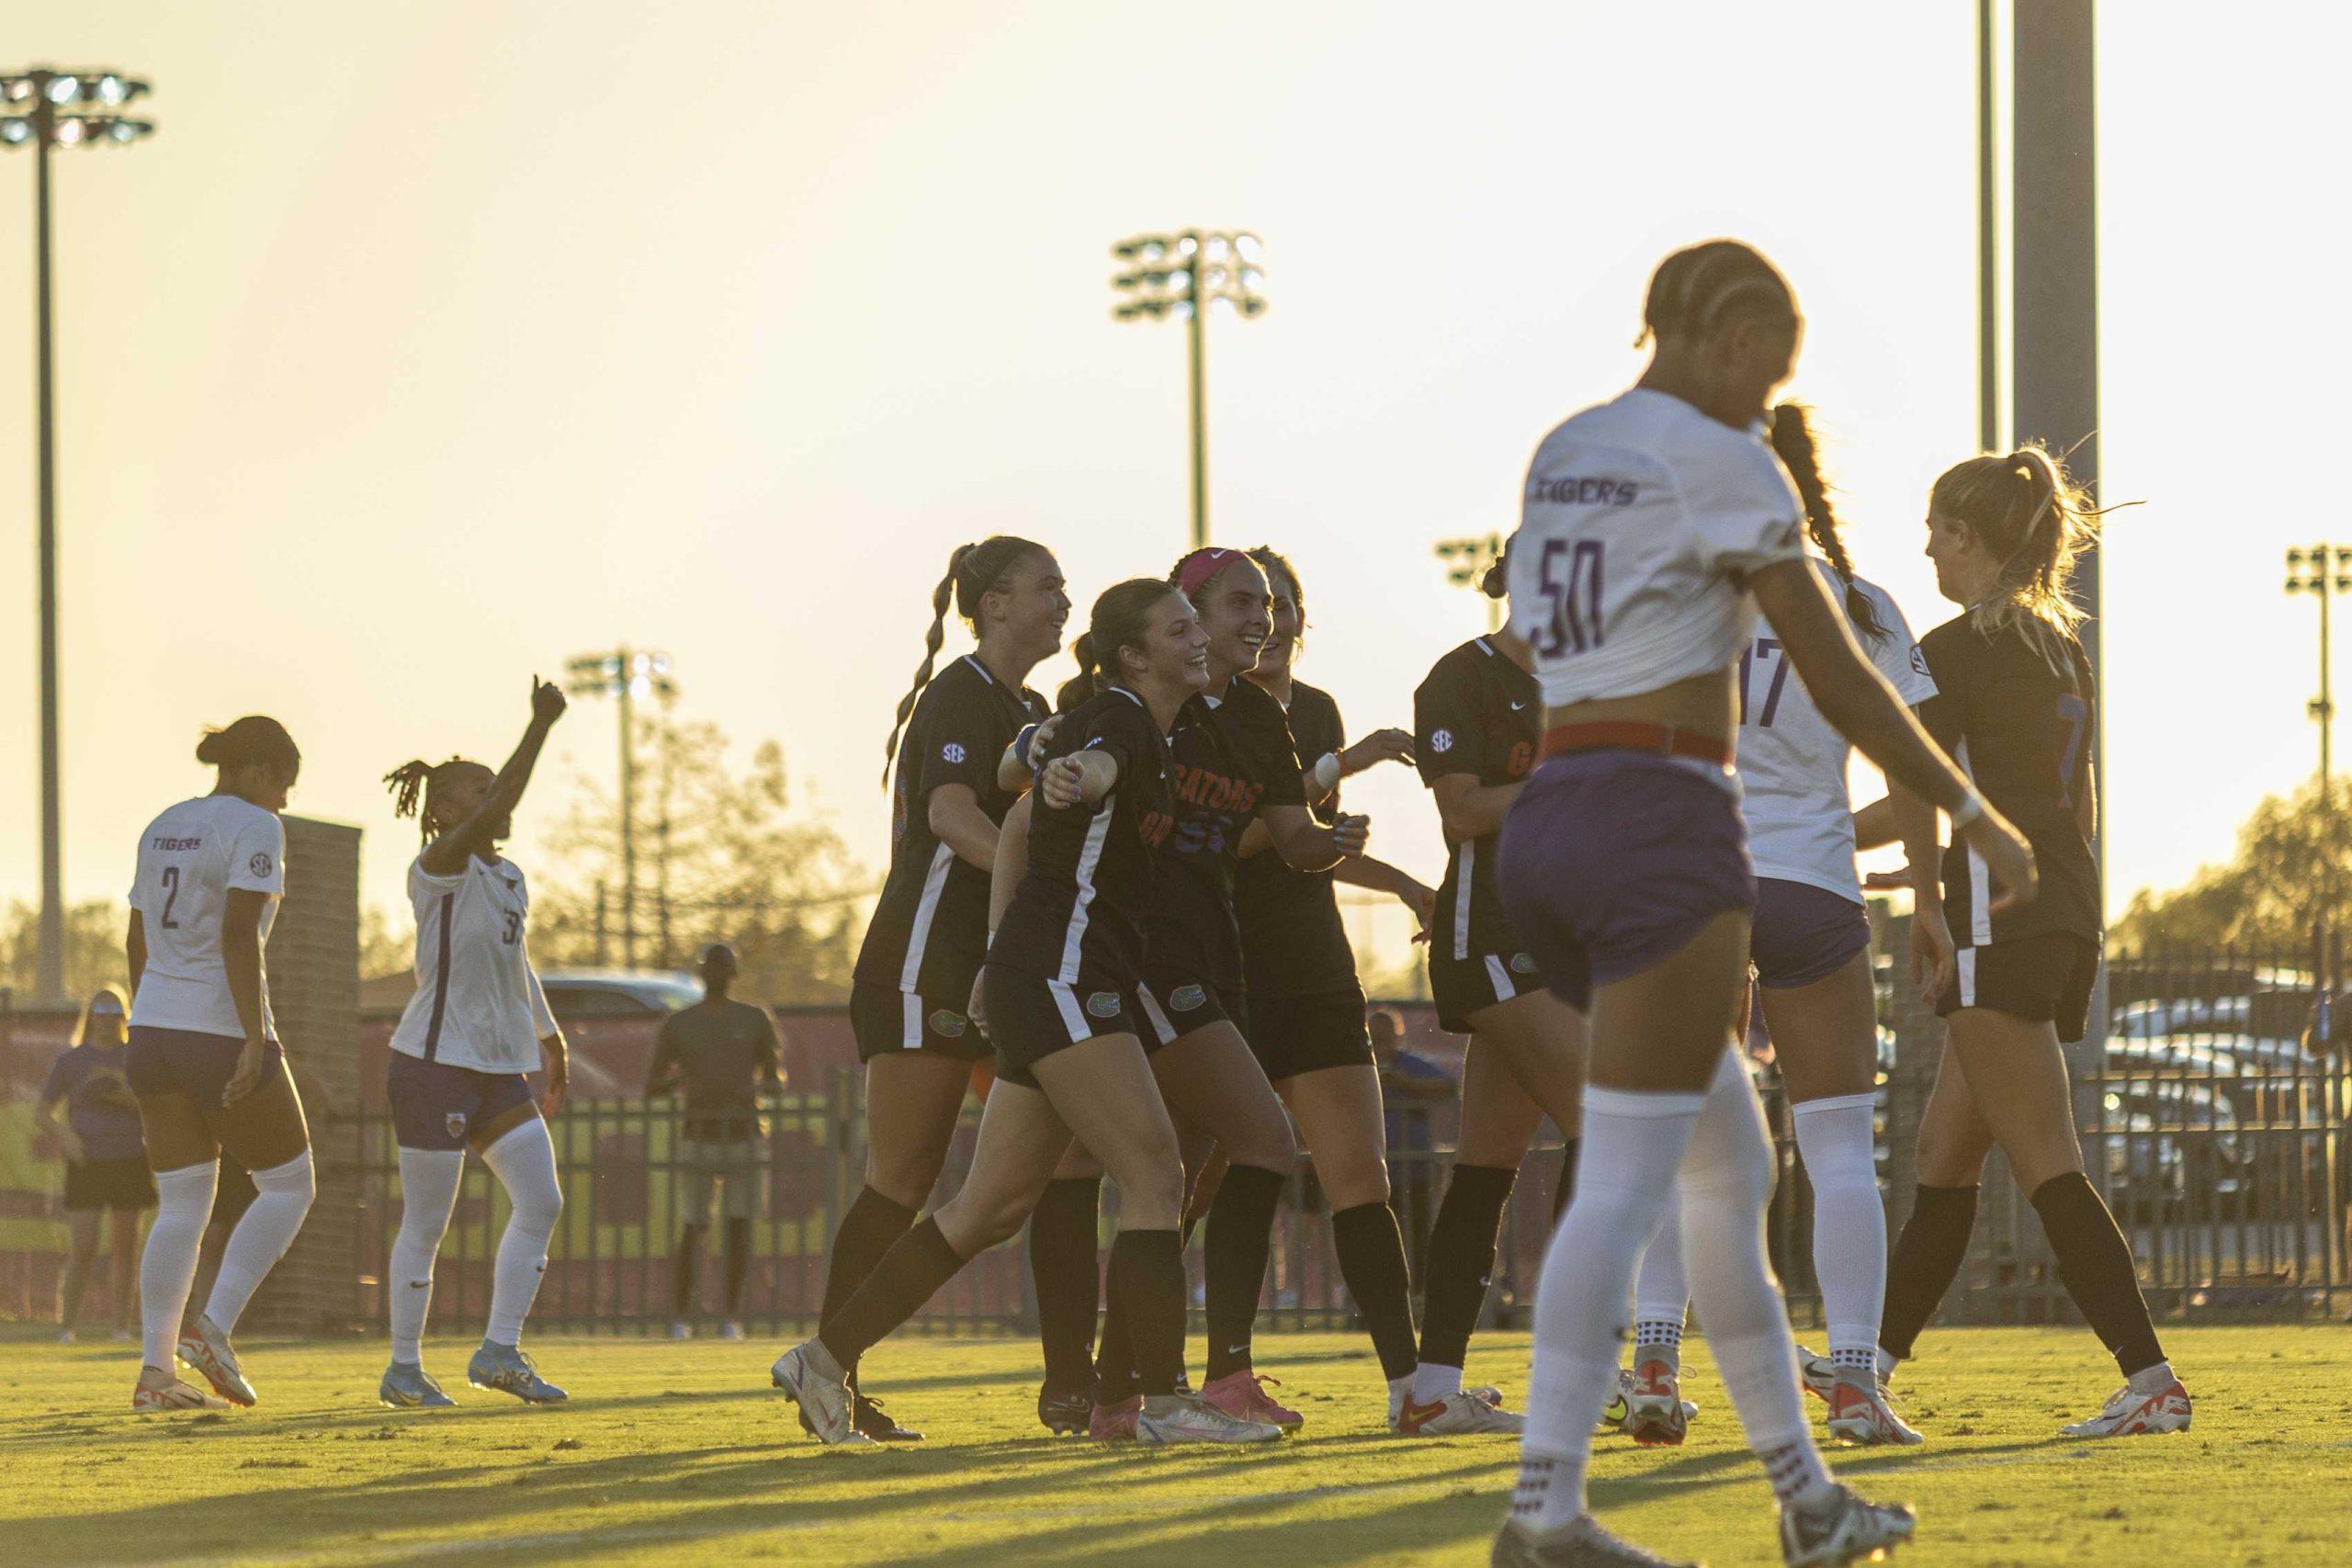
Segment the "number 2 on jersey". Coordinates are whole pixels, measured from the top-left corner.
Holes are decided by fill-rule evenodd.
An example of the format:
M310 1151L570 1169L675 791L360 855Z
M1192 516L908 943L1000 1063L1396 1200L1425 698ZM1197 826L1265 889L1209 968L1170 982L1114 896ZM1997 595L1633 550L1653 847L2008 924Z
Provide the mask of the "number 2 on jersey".
M1546 658L1600 647L1603 640L1601 607L1603 542L1595 539L1575 540L1551 539L1544 541L1538 564L1538 591L1550 608L1538 629L1537 652ZM1565 578L1562 574L1562 557L1566 557Z
M178 923L173 916L180 884L180 868L175 865L166 865L161 872L160 880L167 897L159 921L161 927L166 929L177 929Z
M1762 728L1771 728L1788 677L1790 665L1780 642L1776 638L1758 637L1750 648L1742 651L1740 661L1739 694L1742 724L1755 723ZM1755 667L1769 661L1773 668L1760 712L1752 712L1748 693L1751 673Z

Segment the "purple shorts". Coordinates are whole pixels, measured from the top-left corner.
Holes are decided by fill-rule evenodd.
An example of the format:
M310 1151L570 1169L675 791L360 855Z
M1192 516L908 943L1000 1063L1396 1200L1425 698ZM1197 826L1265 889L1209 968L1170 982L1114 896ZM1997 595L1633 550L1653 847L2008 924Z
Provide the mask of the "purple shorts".
M491 1074L439 1062L428 1062L395 1050L388 1068L387 1088L398 1146L412 1150L459 1151L500 1116L536 1101L528 1078L520 1073Z
M1756 886L1736 799L1725 784L1675 759L1613 750L1574 753L1546 761L1532 777L1504 822L1499 848L1500 888L1506 915L1554 992L1579 1010L1589 1007L1592 989L1642 972L1680 950L1709 919L1755 905Z
M129 1029L125 1077L135 1097L153 1098L176 1093L187 1093L203 1111L217 1112L221 1109L221 1096L241 1058L244 1044L243 1038L134 1024ZM275 1040L267 1043L265 1074L283 1071L283 1049Z
M1836 974L1870 945L1871 931L1863 905L1814 885L1767 877L1758 881L1750 952L1758 984L1768 988L1799 988Z

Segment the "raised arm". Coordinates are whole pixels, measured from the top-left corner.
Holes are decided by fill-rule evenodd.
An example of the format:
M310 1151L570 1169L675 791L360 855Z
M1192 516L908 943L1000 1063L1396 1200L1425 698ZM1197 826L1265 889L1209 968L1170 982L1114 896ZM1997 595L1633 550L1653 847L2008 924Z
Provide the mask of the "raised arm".
M424 872L435 876L450 876L462 870L471 856L490 851L493 831L509 818L524 794L548 732L568 705L560 688L533 678L532 715L523 738L474 811L465 820L448 829L424 848L421 859Z
M1317 819L1307 807L1293 805L1261 808L1257 820L1264 826L1277 852L1295 869L1308 871L1329 870L1345 858L1361 852L1368 840L1369 817L1342 815L1328 827Z

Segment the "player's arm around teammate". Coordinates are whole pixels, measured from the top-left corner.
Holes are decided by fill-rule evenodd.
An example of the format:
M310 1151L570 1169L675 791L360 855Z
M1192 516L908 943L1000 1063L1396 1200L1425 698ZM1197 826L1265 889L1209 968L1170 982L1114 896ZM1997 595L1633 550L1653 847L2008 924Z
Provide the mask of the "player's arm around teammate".
M141 1258L142 1366L131 1407L143 1413L257 1400L229 1340L246 1303L297 1234L316 1191L306 1121L272 1021L262 953L284 888L284 833L278 816L300 773L300 750L277 720L253 715L203 739L197 760L219 769L213 793L166 809L140 840L127 943L133 998L126 1077L138 1101L147 1157L155 1173L159 1206ZM206 1308L185 1336L179 1329L225 1150L250 1169L259 1192L229 1238ZM173 1375L175 1337L177 1357L202 1373L219 1397L207 1396Z
M388 1407L439 1407L454 1403L423 1369L421 1348L437 1254L452 1213L469 1147L501 1182L511 1210L497 1248L487 1331L468 1366L469 1382L537 1404L562 1403L565 1392L542 1379L520 1345L522 1325L537 1292L563 1202L547 1117L559 1110L568 1081L568 1052L527 955L528 891L523 871L500 852L548 735L567 706L560 688L534 680L526 730L500 771L458 757L436 765L413 760L386 775L398 817L417 818L423 845L407 875L416 923L416 987L391 1036L387 1086L400 1156L403 1213L387 1269L391 1356L378 1392ZM545 1065L547 1093L535 1098L527 1074Z

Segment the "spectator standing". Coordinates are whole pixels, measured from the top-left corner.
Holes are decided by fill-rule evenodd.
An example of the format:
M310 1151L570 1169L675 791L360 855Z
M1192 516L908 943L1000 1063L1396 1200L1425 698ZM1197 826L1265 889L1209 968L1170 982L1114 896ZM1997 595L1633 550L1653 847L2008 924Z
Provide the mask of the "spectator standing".
M126 1081L128 1006L121 989L107 984L91 996L76 1024L71 1046L55 1059L39 1099L38 1115L59 1137L65 1165L63 1207L69 1226L70 1250L61 1287L60 1341L72 1344L89 1279L110 1216L114 1338L130 1339L141 1212L154 1208L158 1195L145 1160L137 1106Z

